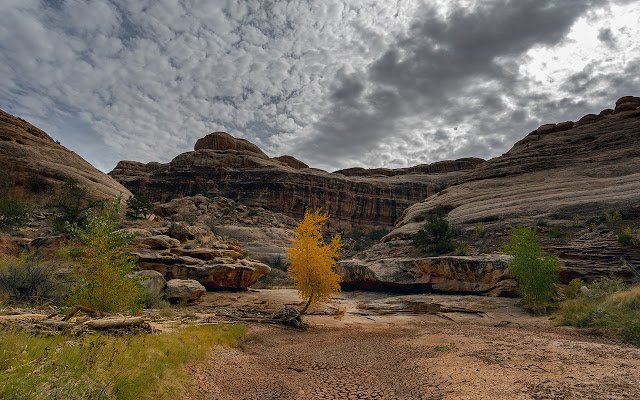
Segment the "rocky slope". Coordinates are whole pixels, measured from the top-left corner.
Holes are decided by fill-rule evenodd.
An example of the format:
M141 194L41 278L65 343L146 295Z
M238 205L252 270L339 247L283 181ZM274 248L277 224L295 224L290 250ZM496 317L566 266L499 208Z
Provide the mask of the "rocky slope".
M640 249L618 244L618 234L626 227L637 229L640 223L640 97L624 97L617 101L615 108L584 116L578 121L543 125L515 144L510 151L481 165L456 179L448 188L406 209L393 231L375 248L343 263L346 279L355 285L414 283L428 282L435 289L444 282L455 291L467 291L470 283L484 281L468 271L482 267L484 255L470 256L477 260L461 270L463 258L455 261L427 258L412 247L410 239L424 223L429 212L437 207L443 207L448 213L449 220L461 228L474 253L497 251L507 239L508 226L518 224L537 225L544 247L558 255L563 265L562 278L566 282L577 276L588 280L601 276L614 275L629 279L637 277L632 269L640 270ZM491 293L509 276L492 280L493 287L485 285L478 291Z
M129 161L121 161L109 174L133 192L143 192L153 201L165 202L172 199L201 193L209 197L220 196L232 199L251 207L260 207L299 219L307 208L321 208L332 216L330 229L342 228L350 230L356 227L366 230L392 227L404 209L415 202L420 201L446 187L448 182L483 163L482 159L464 159L399 170L369 170L355 169L330 173L312 168L290 156L270 158L256 146L244 140L234 138L226 133L216 131L197 141L194 151L179 155L167 164L151 163L145 164Z
M46 133L22 119L0 110L0 171L4 172L9 179L12 192L17 195L45 195L60 186L65 180L74 179L82 186L86 188L89 194L97 199L112 199L122 194L124 198L130 196L130 192L123 186L107 175L99 171L78 155L55 141Z

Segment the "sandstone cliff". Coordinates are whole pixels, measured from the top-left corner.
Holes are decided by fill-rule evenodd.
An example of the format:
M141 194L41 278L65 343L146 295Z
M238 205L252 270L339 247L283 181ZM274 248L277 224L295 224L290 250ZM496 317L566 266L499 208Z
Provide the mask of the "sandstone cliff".
M357 227L366 230L392 227L396 220L409 205L422 200L444 188L448 182L483 163L482 159L465 159L399 170L353 170L330 173L316 169L307 168L305 164L289 156L272 159L267 156L256 146L244 140L236 139L225 133L215 132L198 141L193 151L179 155L167 164L151 163L145 164L129 161L121 161L109 174L133 192L143 192L153 201L165 202L174 198L200 194L210 197L220 196L233 199L251 207L261 207L297 218L301 218L306 208L320 208L332 215L330 229L342 228L349 230Z
M80 185L86 188L89 194L98 199L113 199L121 194L125 197L130 196L130 192L123 186L107 175L99 171L78 155L55 141L44 132L22 119L0 110L0 171L4 172L9 178L12 192L24 195L32 194L41 195L48 193L58 187L67 179L76 179Z
M576 276L586 279L612 275L635 280L634 269L640 270L640 249L618 244L618 235L623 229L640 227L640 98L631 96L619 99L615 108L585 116L578 121L543 125L515 144L510 151L481 165L465 174L457 176L448 188L406 209L393 231L375 248L343 263L345 278L354 284L373 285L427 282L435 288L443 284L455 291L468 291L470 282L492 283L478 286L479 292L491 292L511 283L500 283L510 278L496 271L491 279L477 277L466 269L461 273L462 262L426 257L411 246L411 239L424 223L429 212L439 206L448 211L449 220L463 230L462 239L471 245L471 254L499 251L500 245L508 240L508 226L519 224L538 227L541 240L546 249L558 254L563 265L562 278L565 283ZM473 270L479 267L484 256L477 254L478 259Z

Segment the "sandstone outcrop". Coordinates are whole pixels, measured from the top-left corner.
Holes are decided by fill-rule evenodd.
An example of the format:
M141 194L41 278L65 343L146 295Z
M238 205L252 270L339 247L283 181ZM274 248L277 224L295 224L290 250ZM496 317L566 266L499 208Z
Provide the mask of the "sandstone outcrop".
M239 246L229 243L210 233L206 229L195 227L188 227L180 228L184 224L174 224L173 226L157 229L159 235L143 234L132 243L130 250L132 255L137 256L137 265L139 269L158 271L166 280L177 279L192 279L197 281L209 290L231 289L236 290L245 290L256 282L271 270L268 266L256 260L248 258ZM185 231L192 233L193 239L185 239L183 235ZM177 238L170 236L181 236L185 242L181 243Z
M232 199L250 207L260 207L299 219L307 208L320 208L331 214L330 229L342 228L348 230L357 227L366 230L392 227L405 208L446 187L450 180L483 163L481 159L465 159L397 170L349 170L332 173L310 168L292 157L269 158L256 146L248 142L223 133L213 133L198 141L193 151L179 155L167 164L151 163L147 164L125 161L119 163L110 175L132 191L145 193L152 201L165 203L171 199L200 194L210 197L219 196Z
M538 225L544 247L559 255L562 265L562 278L565 283L576 276L589 280L597 277L614 275L635 280L633 269L640 270L640 249L620 245L617 240L618 233L626 226L636 229L640 226L640 108L640 97L625 97L618 101L614 110L588 115L578 121L543 125L515 144L510 151L479 166L454 180L448 188L405 210L394 230L383 239L385 243L374 256L362 255L365 261L394 270L402 270L407 265L420 260L420 256L414 254L414 261L398 260L395 254L415 252L409 240L423 225L429 212L437 207L443 207L448 213L449 220L473 239L473 231L478 229L490 231L493 238L504 235L502 243L507 240L508 227L512 225ZM490 251L496 251L501 244L496 239ZM566 235L566 239L553 239L550 235ZM378 277L386 277L373 267ZM391 283L398 279L391 275ZM616 213L618 217L608 217Z
M38 195L46 195L63 184L65 180L74 179L95 199L114 199L121 195L126 198L132 195L126 188L107 175L99 171L78 155L55 141L46 133L22 119L0 110L0 170L6 174L10 181L12 191L17 195L33 194Z
M470 294L513 297L517 295L517 284L510 275L507 266L512 257L500 254L489 254L473 256L451 256L425 257L409 250L409 254L386 254L385 244L380 244L355 258L338 262L338 272L342 278L341 285L345 288L392 290L402 292L425 292Z

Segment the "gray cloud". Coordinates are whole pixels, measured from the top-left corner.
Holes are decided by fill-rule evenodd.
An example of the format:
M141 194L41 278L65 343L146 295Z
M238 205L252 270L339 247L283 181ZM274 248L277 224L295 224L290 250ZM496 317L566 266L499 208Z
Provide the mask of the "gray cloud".
M561 43L576 20L587 12L607 3L599 1L549 1L529 0L484 2L474 9L455 7L444 17L434 7L425 7L415 19L406 33L400 35L384 54L360 72L349 75L338 74L332 97L334 103L314 127L316 133L300 144L300 149L309 148L308 158L327 165L333 157L340 161L358 161L358 152L371 150L372 156L362 164L371 164L382 150L406 155L406 162L413 163L463 156L494 156L507 149L518 138L541 123L542 119L578 117L573 111L577 109L582 114L594 111L588 107L608 102L624 90L638 90L618 82L608 93L601 93L590 102L554 101L551 94L536 94L535 83L521 75L518 68L533 47L552 47ZM605 78L598 71L601 60L595 60L582 71L574 74L558 87L568 95L584 96L593 93L594 83ZM403 151L404 143L409 142L406 124L414 119L414 134L421 137L419 151ZM443 127L452 128L463 124L473 130L458 132L454 128L443 141ZM621 71L606 78L611 83L625 74ZM534 113L523 111L532 108L533 101L541 104ZM415 120L422 121L422 133L419 124Z
M213 130L224 130L253 141L272 155L289 153L319 167L334 169L356 165L394 167L470 155L490 157L498 154L539 123L559 119L576 118L598 106L608 106L617 96L638 91L640 84L630 70L638 65L639 48L626 46L629 33L613 36L613 32L636 32L611 25L611 16L597 14L599 31L592 39L608 50L615 39L618 55L596 55L580 69L566 67L566 60L544 60L568 70L552 85L521 70L535 60L530 51L540 47L553 48L567 42L567 34L578 18L607 8L606 0L483 1L473 8L464 2L405 0L390 2L363 0L318 2L310 0L277 1L273 0L144 0L133 2L122 0L5 0L0 22L0 106L37 124L103 170L110 170L119 159L167 161L179 153L190 149L197 138Z

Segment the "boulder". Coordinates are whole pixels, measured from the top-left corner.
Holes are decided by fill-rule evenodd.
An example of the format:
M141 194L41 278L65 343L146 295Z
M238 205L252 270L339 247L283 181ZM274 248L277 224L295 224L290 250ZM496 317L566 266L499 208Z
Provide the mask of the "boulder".
M165 291L165 296L166 300L175 303L179 303L184 302L188 303L196 301L206 293L206 289L198 281L191 279L172 279L168 281Z
M152 270L144 270L140 271L135 271L132 275L140 279L140 283L144 289L146 298L151 299L158 298L162 298L162 293L166 287L167 283L162 274L156 271Z
M157 250L163 250L168 249L175 248L180 246L180 241L176 239L170 237L166 235L157 235L155 236L143 237L138 240L138 242L144 245L148 246L152 249Z

